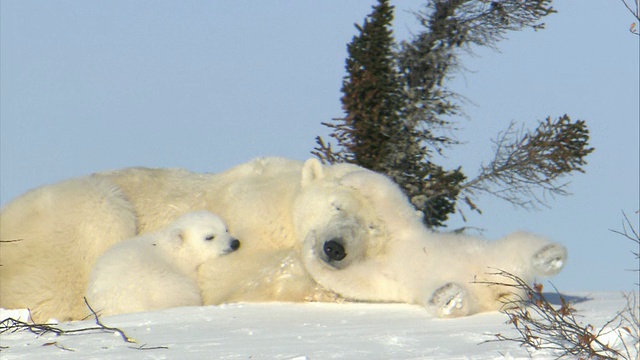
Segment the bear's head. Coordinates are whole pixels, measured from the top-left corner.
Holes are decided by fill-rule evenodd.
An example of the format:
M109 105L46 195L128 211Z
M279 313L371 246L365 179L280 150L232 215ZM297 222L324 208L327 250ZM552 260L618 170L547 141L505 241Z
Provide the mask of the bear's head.
M181 253L181 257L187 259L192 264L197 266L212 258L228 254L237 250L240 246L240 241L231 236L224 221L218 216L208 211L195 211L183 215L176 220L170 225L169 229L174 246L177 252Z
M293 220L298 239L302 240L301 249L304 266L317 283L347 298L360 300L391 301L406 301L407 294L406 281L407 274L387 271L387 262L402 261L394 247L413 233L423 237L425 229L415 211L398 186L382 175L351 164L323 165L317 160L311 158L303 166L300 191L293 203Z

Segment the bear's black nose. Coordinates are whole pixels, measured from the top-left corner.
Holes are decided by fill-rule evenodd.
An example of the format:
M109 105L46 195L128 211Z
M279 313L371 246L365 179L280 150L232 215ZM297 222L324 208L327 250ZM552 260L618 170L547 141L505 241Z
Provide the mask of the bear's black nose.
M236 239L233 239L230 244L230 248L235 251L236 250L240 247L240 241Z
M347 255L344 248L337 240L331 240L324 243L323 251L327 255L330 260L339 261L343 260Z

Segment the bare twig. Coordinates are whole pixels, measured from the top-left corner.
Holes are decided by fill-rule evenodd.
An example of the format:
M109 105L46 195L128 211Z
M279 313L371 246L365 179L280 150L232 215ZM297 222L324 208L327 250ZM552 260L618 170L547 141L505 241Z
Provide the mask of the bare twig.
M147 347L147 344L143 344L137 347L129 347L130 349L141 350L149 350L166 349L170 349L166 346L161 346Z
M91 327L76 329L62 329L54 324L30 323L12 318L6 318L0 322L0 334L7 333L12 333L25 330L40 336L48 333L52 333L56 335L61 335L99 331L105 331L120 334L126 342L131 343L137 342L134 339L130 338L121 330L116 328L104 326L103 324L98 321L98 327Z
M62 350L74 352L75 350L68 348L60 344L56 341L52 341L54 342L50 342L42 344L42 346L54 346Z
M515 289L511 298L506 300L502 312L508 315L509 319L507 323L512 325L518 333L514 338L500 334L494 334L495 338L486 342L501 341L513 341L531 349L540 350L544 349L558 351L561 357L572 355L580 358L599 359L636 359L632 344L627 344L623 335L622 331L628 333L633 341L637 344L639 332L635 296L632 303L629 296L626 308L615 315L605 324L597 330L591 324L583 325L576 318L576 311L572 304L568 301L554 288L560 299L560 306L556 307L547 298L542 291L542 284L535 284L531 287L519 277L504 271L498 271L492 274L502 276L506 282L483 282L490 286L507 286ZM602 339L613 333L622 346L614 346Z
M0 243L14 243L19 242L24 240L22 239L14 239L12 240L0 240Z
M89 304L85 297L84 301L95 320L97 326L74 329L64 329L59 327L54 324L38 323L29 322L11 318L3 319L0 323L0 334L8 333L12 333L20 331L28 331L38 336L41 336L50 333L57 335L65 335L92 332L107 332L117 334L127 343L137 343L136 340L128 336L125 332L118 328L114 327L110 327L101 322L98 315ZM145 343L137 347L130 347L131 349L142 350L167 349L169 348L164 346L148 347ZM70 351L74 350L63 346L56 341L44 343L42 346L54 346L63 350ZM2 349L7 347L0 347Z
M620 0L622 1L624 5L635 18L640 21L640 15L639 8L640 8L638 0L635 0L635 3L631 5L629 3L627 0Z
M129 337L121 330L117 328L113 327L108 327L106 326L100 321L98 316L96 312L92 309L87 300L85 296L83 299L86 305L91 312L95 319L96 324L98 325L100 329L102 329L106 331L113 332L118 334L122 337L125 342L131 343L135 343L138 342L134 339Z
M622 230L609 230L624 237L636 243L637 247L637 250L632 252L636 259L640 260L640 232L636 229L634 227L631 221L623 211L624 220L622 224ZM640 268L631 270L634 271L640 271Z
M632 34L636 35L640 35L640 29L637 28L638 24L636 21L640 21L639 0L635 0L632 4L626 0L621 0L624 5L627 9L634 17L635 19L630 26L629 30Z

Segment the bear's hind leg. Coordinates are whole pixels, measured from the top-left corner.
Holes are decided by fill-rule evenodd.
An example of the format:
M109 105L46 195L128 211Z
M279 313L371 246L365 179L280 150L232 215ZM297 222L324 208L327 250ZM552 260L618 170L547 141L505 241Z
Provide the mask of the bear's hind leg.
M455 283L447 283L434 291L428 301L427 306L429 308L439 317L444 318L449 318L467 316L470 312L470 302L469 293L461 286Z

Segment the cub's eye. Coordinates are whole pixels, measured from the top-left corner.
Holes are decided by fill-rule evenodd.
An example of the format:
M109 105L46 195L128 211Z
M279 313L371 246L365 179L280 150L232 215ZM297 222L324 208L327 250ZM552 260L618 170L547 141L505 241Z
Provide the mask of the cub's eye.
M331 205L334 209L338 211L342 211L343 209L341 205L337 203L333 202L332 204L331 202Z
M215 235L209 235L205 237L206 242L207 241L211 241L215 239Z

